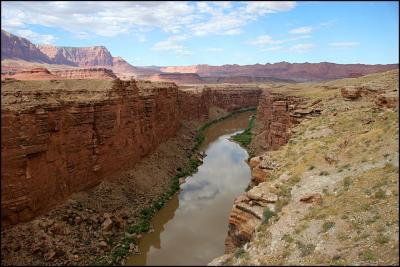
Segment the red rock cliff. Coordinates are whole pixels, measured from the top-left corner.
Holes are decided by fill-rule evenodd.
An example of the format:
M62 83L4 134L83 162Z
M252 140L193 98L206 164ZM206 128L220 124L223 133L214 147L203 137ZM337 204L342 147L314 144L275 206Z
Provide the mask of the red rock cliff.
M205 90L201 92L190 92L180 91L174 83L155 83L116 80L110 90L111 81L84 81L62 80L64 81L30 82L9 81L2 84L2 110L1 141L2 147L1 200L1 221L7 225L29 220L65 200L71 193L87 189L99 183L104 179L114 177L120 173L133 167L139 160L176 133L182 119L192 119L207 118L208 109L214 105L228 110L257 105L260 90L254 89L238 92L234 90ZM95 83L96 89L88 90L86 85Z

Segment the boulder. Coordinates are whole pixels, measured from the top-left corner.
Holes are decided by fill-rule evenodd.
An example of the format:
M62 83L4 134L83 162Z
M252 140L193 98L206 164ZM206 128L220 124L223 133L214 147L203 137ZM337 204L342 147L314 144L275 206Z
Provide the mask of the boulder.
M346 100L354 100L360 97L361 95L361 88L353 86L345 86L345 87L341 89L341 93L342 97Z
M255 167L262 161L263 157L261 156L257 156L250 159L250 168L254 168Z
M252 179L251 179L254 184L257 185L260 183L267 181L267 179L269 172L267 170L258 168L257 167L252 169Z
M248 198L253 200L262 202L267 203L273 203L277 201L278 200L278 196L270 192L268 183L264 182L263 182L249 190L246 194Z
M379 107L394 108L399 106L399 96L394 91L393 93L389 93L380 95L376 98L375 102Z
M309 203L314 203L321 204L322 202L322 197L320 193L316 193L312 194L306 195L300 198L300 202Z
M103 231L107 232L111 231L113 223L111 219L110 218L106 218L102 224L102 227Z

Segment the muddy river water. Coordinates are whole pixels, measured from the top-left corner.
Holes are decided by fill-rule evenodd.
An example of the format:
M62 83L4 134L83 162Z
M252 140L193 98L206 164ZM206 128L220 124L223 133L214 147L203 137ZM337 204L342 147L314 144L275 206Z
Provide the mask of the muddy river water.
M244 191L250 180L250 170L246 161L248 157L247 151L228 138L246 128L251 112L244 112L233 116L209 127L205 132L205 139L200 150L207 154L197 172L186 179L185 183L181 185L181 191L172 198L152 219L154 232L146 234L141 238L139 244L140 254L129 256L125 265L205 265L215 258L224 254L224 243L228 229L228 221L234 198Z

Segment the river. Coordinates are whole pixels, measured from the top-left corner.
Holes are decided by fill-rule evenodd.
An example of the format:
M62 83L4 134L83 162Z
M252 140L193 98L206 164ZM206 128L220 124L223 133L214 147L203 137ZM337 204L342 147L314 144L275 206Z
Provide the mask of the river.
M205 139L200 149L208 155L203 159L203 164L198 168L198 172L187 178L185 183L181 185L181 190L153 217L152 222L154 232L146 234L139 241L140 254L132 255L127 258L126 265L205 265L215 258L224 253L224 243L228 230L228 221L234 198L242 193L248 185L250 178L250 169L246 161L248 157L247 151L237 144L229 140L229 137L245 129L252 112L243 112L215 124L206 129L204 133Z

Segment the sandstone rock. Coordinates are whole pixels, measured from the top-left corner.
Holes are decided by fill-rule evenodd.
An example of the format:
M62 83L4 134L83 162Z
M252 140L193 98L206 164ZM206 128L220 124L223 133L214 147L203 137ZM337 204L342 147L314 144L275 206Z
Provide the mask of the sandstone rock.
M123 228L123 227L125 224L125 220L120 216L115 216L114 219L114 221L117 227L122 228Z
M320 193L313 193L315 194L306 195L300 198L301 203L302 202L309 203L314 203L321 204L322 202L322 197Z
M254 200L267 203L273 203L277 201L278 200L278 196L270 192L269 188L269 184L265 182L264 182L262 183L261 183L249 190L246 194L248 198Z
M360 97L361 95L361 88L353 86L345 86L345 87L341 89L341 93L342 97L346 100L354 100Z
M242 202L243 203L248 203L250 199L248 198L246 194L242 194L235 198L234 203L235 204Z
M82 222L83 221L81 217L77 216L76 218L75 216L75 223L76 225L80 225Z
M274 170L278 168L279 166L280 165L275 162L269 159L265 158L259 163L258 168L263 169L270 170Z
M259 219L262 219L263 217L263 211L264 211L263 207L257 206L252 206L245 203L237 203L235 207L243 211L253 215L254 216Z
M329 153L325 155L324 158L329 164L332 164L337 162L338 160L338 158L336 154L333 153Z
M106 218L102 224L102 230L106 232L112 231L111 230L113 225L113 221L109 218Z
M60 223L55 223L52 227L52 232L57 235L63 235L67 234L67 230L64 225L63 225Z
M108 245L105 241L101 241L99 244L100 248L104 248L103 249L108 247Z
M250 165L250 167L251 169L255 167L262 161L263 157L259 156L258 156L251 158L249 163Z
M48 261L52 259L56 254L57 253L53 250L52 250L48 251L48 252L44 254L44 257L45 261Z
M249 241L250 241L256 227L262 220L252 214L240 209L235 206L232 210L230 214L229 221L229 226L228 235L225 241L225 253L229 253L234 251L238 247L240 247Z
M380 95L376 98L375 103L380 107L394 108L399 106L399 98L398 93L394 92L390 93L388 93Z
M251 179L254 184L257 185L260 183L267 181L267 180L269 173L267 170L258 168L253 168L251 172L252 172L252 179Z

